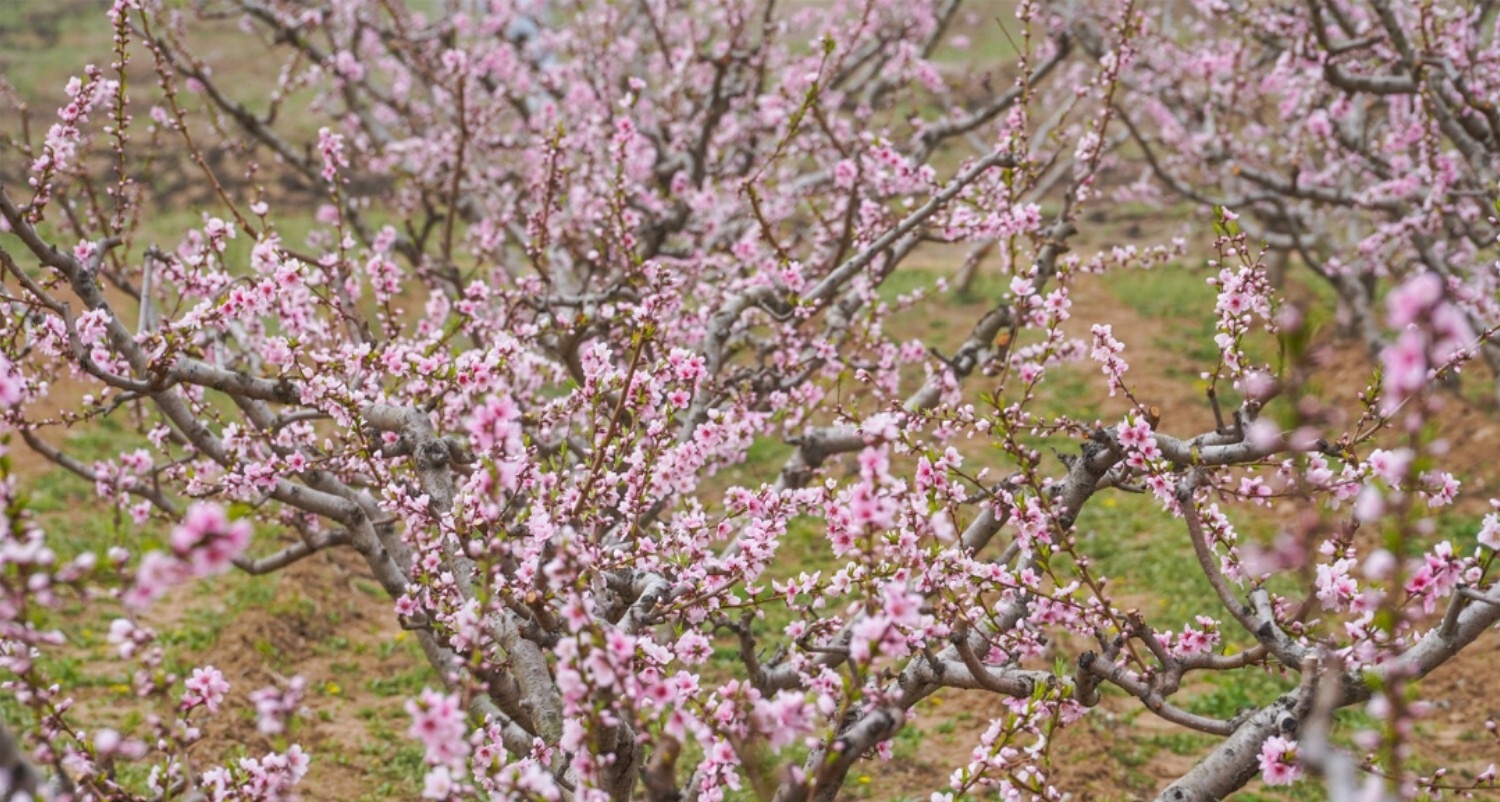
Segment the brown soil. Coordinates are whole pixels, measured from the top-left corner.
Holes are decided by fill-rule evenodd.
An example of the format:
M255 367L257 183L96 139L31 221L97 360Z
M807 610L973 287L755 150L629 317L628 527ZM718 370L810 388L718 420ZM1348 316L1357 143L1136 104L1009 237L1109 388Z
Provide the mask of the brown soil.
M300 789L308 800L352 800L373 792L378 784L373 771L384 756L386 746L372 737L371 723L384 722L404 733L403 697L375 694L369 687L372 679L388 678L426 666L421 657L401 648L381 658L380 646L409 638L399 627L385 595L355 586L359 572L347 554L305 561L288 569L269 609L245 611L227 619L217 642L199 659L220 668L236 690L232 704L246 704L249 692L298 674L307 681L309 691L292 738L314 757L310 770ZM210 752L232 743L242 743L253 754L270 751L278 745L241 722L222 716L207 732Z
M303 708L286 735L267 737L257 732L251 716L222 715L206 719L204 754L222 754L237 745L254 757L297 743L313 757L309 773L299 788L304 799L337 802L373 795L389 777L378 771L391 756L390 741L376 737L375 728L391 729L403 740L407 719L403 709L404 695L376 691L372 682L424 670L426 661L406 647L383 652L381 647L410 642L409 634L401 630L384 595L359 580L358 558L334 553L308 559L287 569L277 583L275 595L267 607L230 612L224 601L195 588L183 591L155 606L149 623L163 631L188 608L222 617L223 627L213 645L190 658L193 665L215 665L232 685L226 709L254 710L248 699L251 691L302 676L308 689Z

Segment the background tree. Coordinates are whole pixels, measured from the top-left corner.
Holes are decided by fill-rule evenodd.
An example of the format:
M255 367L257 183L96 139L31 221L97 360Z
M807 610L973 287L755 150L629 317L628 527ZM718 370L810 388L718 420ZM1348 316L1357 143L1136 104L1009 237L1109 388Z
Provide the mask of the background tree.
M1136 187L1150 196L1159 187L1205 204L1229 206L1244 213L1252 235L1309 269L1337 293L1344 326L1377 351L1386 343L1378 302L1382 289L1420 272L1443 277L1446 292L1476 332L1495 322L1494 222L1500 125L1492 95L1497 52L1495 8L1489 3L1314 2L1272 6L1250 3L1171 4L1120 93L1121 118L1143 150L1146 181ZM1488 343L1480 350L1493 374L1500 352Z
M735 792L783 801L835 798L858 760L886 753L918 703L945 687L1002 696L1007 706L938 796L1062 797L1049 780L1053 737L1116 687L1168 721L1224 740L1162 797L1217 800L1256 776L1284 784L1309 767L1328 774L1334 794L1353 793L1355 761L1329 744L1334 709L1375 699L1383 723L1366 766L1395 793L1456 783L1405 769L1414 683L1500 622L1500 593L1490 575L1500 524L1488 517L1474 546L1440 537L1428 519L1459 491L1425 425L1442 403L1432 384L1469 362L1492 335L1473 300L1487 286L1416 270L1388 298L1387 323L1400 332L1380 381L1346 399L1314 392L1304 310L1277 297L1258 249L1227 207L1212 212L1218 361L1204 377L1218 425L1177 435L1129 377L1126 345L1107 321L1070 322L1070 289L1097 273L1157 265L1187 251L1187 242L1070 254L1086 210L1104 205L1103 169L1117 143L1170 135L1121 117L1164 71L1160 34L1140 67L1148 9L1130 1L1090 12L1023 3L1006 27L1019 54L1010 82L959 98L934 57L965 20L957 1L840 3L786 10L773 2L460 3L424 10L401 2L226 2L187 7L118 0L110 10L115 63L83 70L44 136L22 125L0 195L5 299L0 389L7 423L31 449L83 478L133 524L171 523L165 543L58 558L19 503L9 504L3 567L5 684L34 712L24 758L7 733L0 754L13 788L75 798L287 798L309 767L300 747L218 765L192 749L229 686L211 665L177 676L138 613L176 584L226 571L272 572L327 549L357 552L442 681L406 703L425 753L427 798L718 799ZM1155 622L1115 601L1074 524L1092 498L1123 491L1159 499L1164 533L1190 547L1219 604L1188 622ZM121 611L110 635L164 713L125 735L76 725L73 699L34 660L64 639L44 613L72 594ZM952 353L887 333L892 314L928 300L921 290L890 299L878 290L917 254L948 243L991 254L1009 289ZM1191 674L1216 671L1294 672L1297 688L1228 719L1190 712L1171 700ZM1041 413L1037 393L1061 362L1096 360L1108 395L1129 400L1122 419ZM250 92L193 40L226 16L284 59L268 92ZM141 222L172 207L155 155L184 152L197 223L171 243L146 240ZM1307 510L1281 552L1246 554L1233 522L1239 508L1271 503ZM54 429L124 419L151 445L92 464L69 454ZM261 729L280 727L304 690L294 681L255 695ZM735 471L758 442L791 444L780 471L747 479ZM822 537L814 564L787 567L789 531L812 524ZM60 381L88 388L80 403L48 403ZM1054 463L1037 446L1041 436L1073 439ZM156 769L136 786L114 770L127 761ZM734 670L705 664L716 647L736 650ZM1275 132L1246 125L1231 136L1271 142ZM1359 205L1330 212L1363 221Z

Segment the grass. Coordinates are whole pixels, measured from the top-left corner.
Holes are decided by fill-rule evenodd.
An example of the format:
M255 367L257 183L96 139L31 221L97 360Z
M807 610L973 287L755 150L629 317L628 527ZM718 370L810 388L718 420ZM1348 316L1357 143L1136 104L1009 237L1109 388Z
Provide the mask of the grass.
M361 796L360 800L416 799L421 794L421 780L426 771L423 747L377 719L372 719L368 721L370 739L353 746L371 768L376 785L372 791Z
M1205 610L1204 600L1212 600L1217 607L1211 587L1199 571L1184 528L1160 510L1160 503L1152 496L1112 492L1092 500L1080 513L1077 525L1080 550L1094 558L1096 573L1115 579L1116 592L1144 598L1151 609L1142 610L1150 617L1175 623L1191 622L1193 614Z
M1294 688L1296 684L1296 676L1257 669L1249 669L1236 672L1208 674L1206 680L1211 687L1207 692L1196 695L1188 699L1185 706L1190 712L1222 719L1231 719L1248 709L1259 708Z
M44 3L13 0L0 5L0 41L5 41L6 49L0 52L0 72L18 91L22 98L63 97L63 86L68 76L81 73L82 66L90 62L108 64L110 60L110 30L100 4L83 0L62 0ZM50 110L35 109L50 118Z
M371 678L365 681L364 687L378 697L388 698L393 697L405 698L415 696L425 688L431 686L434 678L431 668L424 663L405 671L398 672L389 676Z
M1217 296L1216 290L1207 284L1208 272L1179 265L1169 265L1152 271L1149 282L1137 271L1113 272L1102 279L1109 291L1126 307L1146 318L1171 323L1157 329L1152 341L1154 348L1183 357L1194 366L1190 371L1177 370L1180 378L1195 379L1199 371L1210 369L1218 358L1218 350L1213 338L1216 332L1213 310Z

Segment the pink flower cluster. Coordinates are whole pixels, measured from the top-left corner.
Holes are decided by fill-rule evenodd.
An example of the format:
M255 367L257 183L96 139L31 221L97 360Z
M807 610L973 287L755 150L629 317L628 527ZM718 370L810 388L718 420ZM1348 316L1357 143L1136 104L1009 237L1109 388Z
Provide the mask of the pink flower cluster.
M424 690L418 697L407 701L405 708L413 720L407 734L424 744L426 761L431 765L458 768L471 751L466 738L469 731L465 713L457 696L428 689Z
M1126 464L1138 471L1147 471L1161 456L1161 452L1153 433L1151 425L1144 415L1138 412L1126 417L1117 428L1117 440L1127 453Z
M299 745L293 745L283 753L272 753L260 758L243 757L231 766L215 767L202 774L202 787L208 799L214 802L238 802L242 800L263 800L267 802L292 802L296 799L295 786L307 775L311 760Z
M1396 342L1382 350L1383 382L1382 410L1389 415L1406 400L1427 386L1432 371L1449 367L1467 356L1476 338L1464 312L1446 298L1444 280L1435 273L1421 273L1390 291L1386 302L1388 322L1399 331Z
M230 686L220 671L212 666L193 668L192 674L185 682L185 691L182 698L182 709L186 711L201 706L211 713L217 713Z
M252 524L246 520L231 522L223 506L211 503L195 503L186 513L181 524L174 528L169 539L170 553L151 551L144 556L136 573L134 585L126 592L125 601L132 606L140 607L159 597L171 588L190 580L222 573L248 548L253 530Z
M325 181L333 182L340 170L348 167L349 163L344 151L344 137L325 127L318 130L318 150L322 160L322 176Z
M285 687L268 686L250 693L250 700L255 708L257 720L257 730L266 735L274 735L286 731L288 719L298 710L305 696L307 684L302 676L295 676L286 682Z
M15 371L11 362L4 356L0 354L0 409L8 408L19 405L24 397L24 383L20 375Z
M1123 377L1129 366L1119 355L1124 349L1124 345L1113 336L1112 326L1108 324L1094 324L1091 328L1093 339L1092 358L1099 363L1108 381L1109 393L1111 397L1124 388Z
M1262 779L1267 785L1279 786L1292 784L1302 776L1302 769L1296 762L1297 741L1279 735L1270 737L1262 744L1259 756L1259 762Z

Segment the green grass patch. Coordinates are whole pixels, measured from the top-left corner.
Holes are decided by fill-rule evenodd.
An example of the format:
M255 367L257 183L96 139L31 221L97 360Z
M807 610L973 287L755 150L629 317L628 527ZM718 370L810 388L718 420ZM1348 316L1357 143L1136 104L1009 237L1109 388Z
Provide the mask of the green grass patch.
M1199 371L1209 369L1218 360L1218 350L1214 341L1216 318L1214 309L1218 292L1205 281L1213 274L1202 268L1191 268L1181 265L1169 265L1151 270L1148 276L1138 271L1117 271L1103 278L1104 285L1122 304L1141 316L1155 320L1170 321L1171 325L1159 326L1151 344L1156 348L1180 356L1193 363L1195 369L1181 377L1194 379Z

